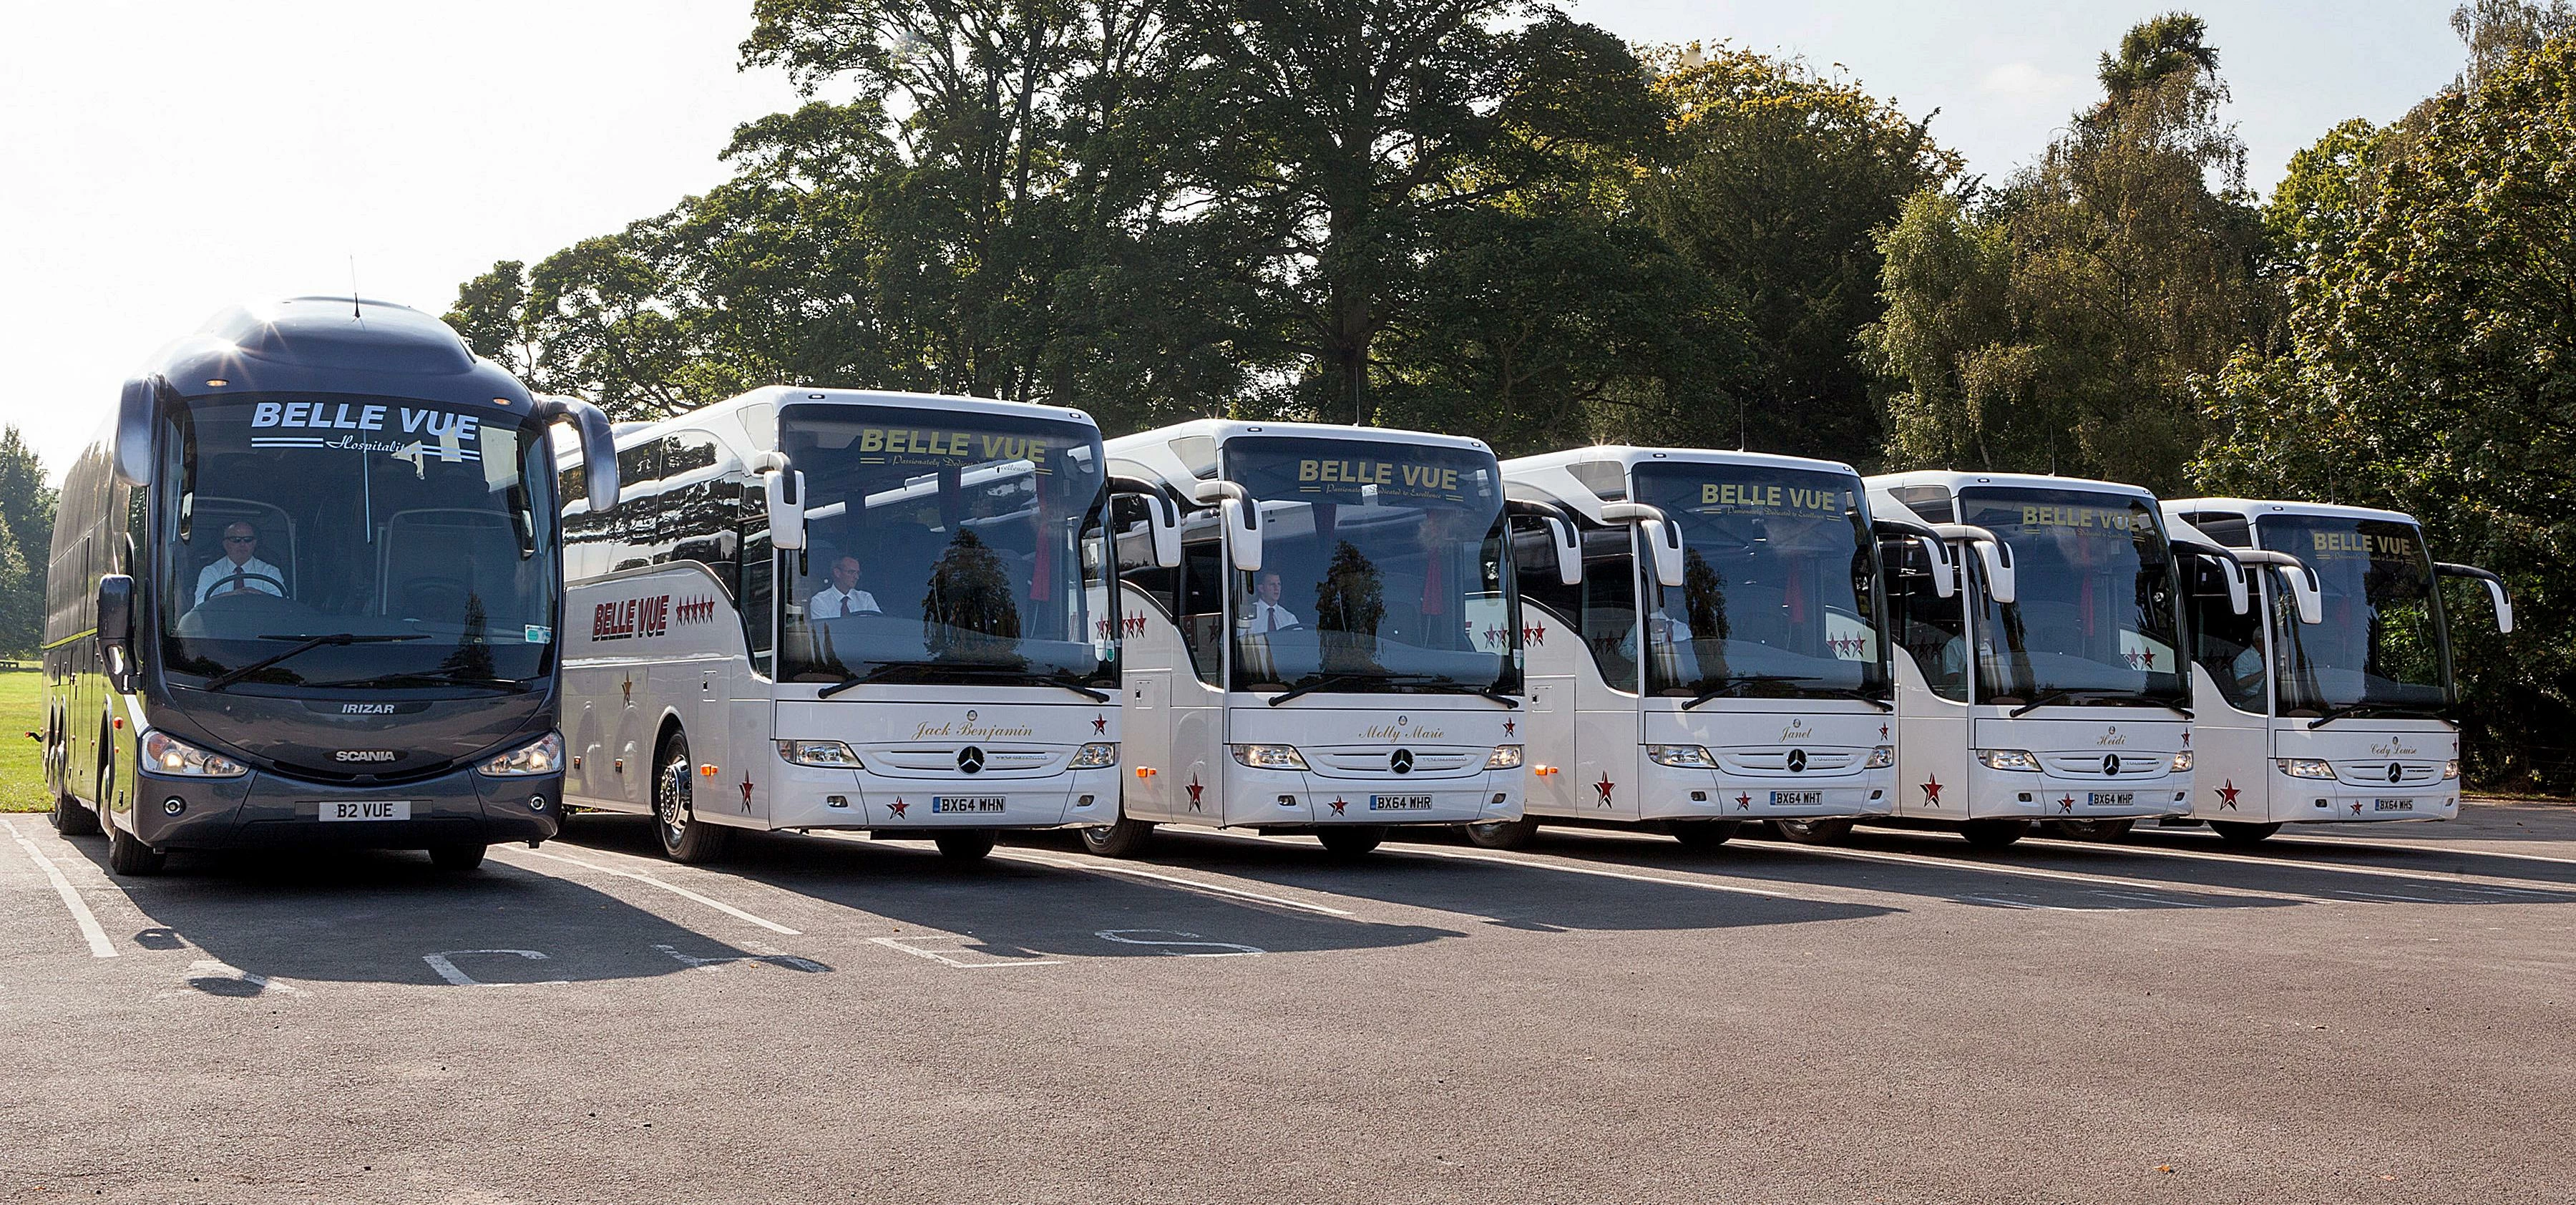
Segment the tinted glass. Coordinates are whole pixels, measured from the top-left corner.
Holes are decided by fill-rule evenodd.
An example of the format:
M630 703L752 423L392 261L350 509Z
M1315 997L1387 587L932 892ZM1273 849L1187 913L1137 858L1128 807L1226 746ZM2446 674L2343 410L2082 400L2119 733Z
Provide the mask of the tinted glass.
M175 414L162 475L157 576L166 670L183 684L248 665L316 635L392 639L315 648L245 676L233 690L257 690L261 684L403 688L514 684L552 671L557 574L552 467L542 433L504 410L376 397L294 397L203 403Z
M1088 424L1042 418L886 407L790 406L779 415L781 446L805 482L808 549L782 557L785 612L779 642L781 680L828 681L901 669L905 681L973 682L1026 678L1090 685L1114 682L1116 640L1105 558L1084 546L1104 529L1107 493L1098 433Z
M2275 587L2272 622L2282 714L2313 714L2359 704L2433 709L2448 701L2449 671L2430 559L2419 530L2410 524L2328 517L2265 515L2258 519L2263 546L2295 556L2316 572L2322 595L2322 623L2299 624L2285 590Z
M1265 568L1258 574L1229 573L1235 641L1234 689L1275 690L1351 678L1352 689L1517 691L1517 608L1512 597L1498 463L1489 452L1373 441L1238 437L1223 448L1225 477L1246 487L1263 508Z
M1980 702L2022 704L2052 692L2069 691L2187 703L2188 686L2175 655L2181 644L2173 562L2152 504L2132 496L2079 490L1992 488L1961 491L1962 522L1990 529L2010 547L2017 578L2017 603L1998 606L1979 583L1976 664Z
M1755 697L1828 697L1852 693L1883 699L1888 693L1874 541L1857 476L1769 467L1680 463L1638 465L1633 471L1636 500L1659 508L1680 526L1684 550L1684 585L1668 589L1641 575L1647 602L1643 633L1650 693L1693 698L1714 692Z

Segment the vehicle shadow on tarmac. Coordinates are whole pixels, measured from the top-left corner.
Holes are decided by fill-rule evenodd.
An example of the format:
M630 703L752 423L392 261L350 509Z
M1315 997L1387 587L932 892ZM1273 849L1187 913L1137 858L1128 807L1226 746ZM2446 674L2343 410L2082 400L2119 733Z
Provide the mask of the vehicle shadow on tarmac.
M809 959L783 960L739 948L575 882L489 860L472 873L440 872L417 850L286 850L254 853L174 853L162 876L114 880L151 923L129 939L144 949L195 948L223 967L187 977L188 986L213 995L259 995L263 980L477 986L649 978L690 970L711 960L754 958L817 974L834 969ZM106 872L106 841L91 836L62 842Z
M1143 864L1180 870L1197 869L1286 887L1472 916L1491 926L1541 932L1693 930L1812 923L1885 915L1900 909L1872 905L1785 898L1700 886L1580 873L1532 862L1434 857L1406 844L1390 843L1371 855L1345 860L1304 841L1265 842L1215 835L1166 831L1158 832Z
M2290 841L2241 849L2187 831L2134 835L2121 843L2052 843L2036 846L2068 865L2131 877L2219 885L2300 895L2428 896L2415 902L2470 904L2576 904L2576 867L2465 850L2435 850ZM2454 874L2520 881L2528 886L2443 882ZM2159 854L2183 853L2224 857L2176 858ZM2393 872L2420 877L2400 878L2383 872Z
M1457 930L1328 914L1174 882L1070 866L1070 839L1051 848L1014 842L981 861L961 862L939 856L927 842L854 840L834 836L737 832L725 857L710 870L892 921L898 941L919 933L945 953L995 960L1026 960L1051 957L1159 957L1183 953L1225 953L1229 944L1244 953L1284 953L1400 947L1465 936ZM647 817L583 816L570 838L588 848L660 859L659 847ZM1069 865L1046 864L1020 856L1024 852Z
M1755 838L1752 831L1713 851L1694 851L1659 837L1611 830L1551 826L1542 828L1524 849L1528 853L1558 856L1631 871L1703 874L1762 889L1786 889L1804 885L1919 897L1975 907L2099 911L2295 907L2300 900L2158 888L2130 890L2113 884L2074 882L2012 872L2023 861L2014 850L1978 852L1948 834L1869 830L1856 831L1844 847L1854 851L1899 853L1922 860L1905 863L1859 862L1832 854L1831 849ZM1465 846L1463 837L1443 833L1429 839Z

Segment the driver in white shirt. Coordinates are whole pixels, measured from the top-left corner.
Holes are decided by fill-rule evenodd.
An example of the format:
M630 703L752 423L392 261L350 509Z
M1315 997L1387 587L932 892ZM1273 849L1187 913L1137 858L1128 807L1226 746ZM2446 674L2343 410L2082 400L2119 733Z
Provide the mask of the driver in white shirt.
M817 620L864 614L882 614L879 605L870 593L856 588L860 573L860 564L855 557L844 555L833 562L830 573L832 585L813 594L807 604L808 619Z
M1255 597L1245 621L1245 630L1252 634L1262 634L1301 627L1301 622L1293 613L1278 604L1283 590L1280 573L1264 571L1257 579Z
M222 542L225 556L202 569L194 594L194 605L203 603L211 597L238 593L253 592L285 598L284 575L279 568L257 557L259 537L254 526L246 521L235 521L225 527Z

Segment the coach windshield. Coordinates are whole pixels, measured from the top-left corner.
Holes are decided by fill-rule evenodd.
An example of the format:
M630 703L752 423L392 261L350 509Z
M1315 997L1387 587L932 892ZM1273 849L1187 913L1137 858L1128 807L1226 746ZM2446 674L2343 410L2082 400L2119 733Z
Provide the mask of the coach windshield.
M1981 591L1971 606L1978 609L1975 661L1979 702L2021 705L2070 694L2081 703L2188 706L2188 684L2176 655L2182 644L2173 561L2153 504L2137 496L2066 489L1993 487L1962 490L1959 502L1965 523L1991 530L2009 547L2015 569L2017 601L1998 604Z
M2280 713L2286 715L2316 715L2353 707L2433 710L2449 702L2450 669L2432 563L2419 530L2411 524L2383 520L2269 513L2258 520L2263 546L2295 555L2317 575L2322 594L2323 623L2297 623L2287 598L2276 591L2272 623Z
M1102 546L1106 498L1104 460L1097 430L1088 423L977 411L835 405L787 407L779 419L781 447L804 480L808 548L782 554L785 583L779 680L838 684L856 679L943 683L1039 682L1091 688L1115 685L1116 634Z
M164 429L154 575L164 671L177 685L257 694L288 688L518 690L552 672L557 582L552 464L542 432L529 416L501 409L383 397L284 395L197 402L175 410Z
M1374 441L1263 437L1234 439L1225 446L1225 476L1248 491L1262 508L1264 564L1258 573L1229 572L1235 640L1234 689L1253 692L1313 688L1360 691L1518 693L1517 610L1506 560L1499 464L1490 453L1472 449Z

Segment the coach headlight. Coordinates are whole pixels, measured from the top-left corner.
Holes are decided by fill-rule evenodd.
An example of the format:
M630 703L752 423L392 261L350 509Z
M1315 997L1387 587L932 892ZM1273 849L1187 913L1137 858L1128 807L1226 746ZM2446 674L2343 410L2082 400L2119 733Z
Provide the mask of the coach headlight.
M2039 758L2032 752L2024 750L1990 749L1980 749L1975 752L1981 763L1988 768L1996 770L2026 772L2040 772L2043 768Z
M1649 744L1645 747L1648 757L1658 765L1677 768L1716 768L1717 762L1702 745L1671 745Z
M1091 742L1081 746L1068 764L1068 768L1075 769L1112 767L1118 764L1120 748L1117 742Z
M2460 778L2460 761L2456 758L2447 760L2442 776L2445 781Z
M1489 757L1486 769L1511 769L1520 767L1523 763L1524 757L1523 746L1516 744L1498 745Z
M1229 746L1236 761L1248 768L1303 771L1309 768L1301 753L1293 745L1277 744L1234 744Z
M780 757L789 763L806 766L857 770L864 769L862 761L852 748L844 742L835 740L778 740L777 745Z
M2276 761L2280 771L2287 776L2312 779L2332 779L2336 775L2331 765L2326 760L2307 758L2283 758Z
M1894 750L1892 746L1883 744L1874 748L1866 760L1864 769L1884 769L1894 766Z
M487 776L502 777L532 776L559 772L564 764L563 744L559 734L551 732L544 737L487 761L477 767L477 772Z
M156 730L146 733L141 743L143 761L148 769L165 775L217 778L242 776L248 772L246 766L234 760L176 739Z
M2171 758L2171 769L2175 772L2182 772L2189 771L2193 768L2195 759L2193 751L2185 750L2174 753Z

